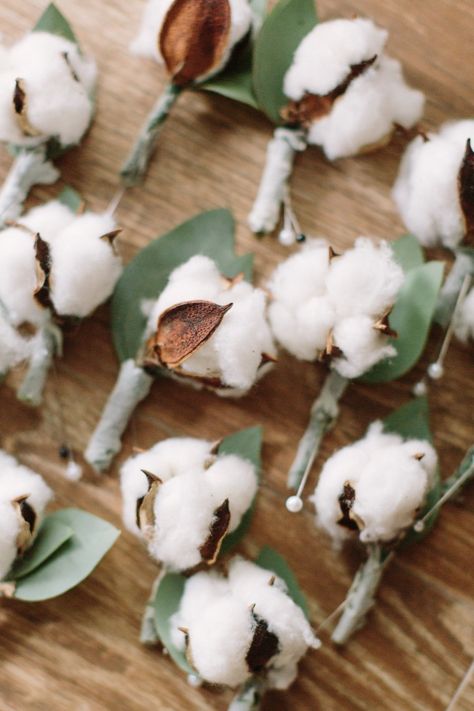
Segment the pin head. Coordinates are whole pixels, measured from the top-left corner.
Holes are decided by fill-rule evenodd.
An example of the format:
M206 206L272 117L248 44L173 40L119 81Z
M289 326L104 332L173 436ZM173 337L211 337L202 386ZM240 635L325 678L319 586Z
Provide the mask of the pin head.
M420 520L415 523L413 529L414 527L415 532L420 533L424 530L425 526L425 524Z
M196 688L200 687L202 684L202 680L198 675L194 674L190 673L192 674L188 674L187 679L188 684L193 687Z
M423 379L416 383L413 388L413 394L417 397L421 397L426 395L428 390L426 381Z
M430 378L434 380L438 380L443 377L444 373L444 369L440 362L434 362L429 365L427 371Z
M285 246L291 246L295 241L295 235L293 230L288 228L283 228L280 232L278 238L280 243Z
M288 511L293 513L297 513L301 511L303 507L303 500L298 496L295 495L288 497L285 504Z

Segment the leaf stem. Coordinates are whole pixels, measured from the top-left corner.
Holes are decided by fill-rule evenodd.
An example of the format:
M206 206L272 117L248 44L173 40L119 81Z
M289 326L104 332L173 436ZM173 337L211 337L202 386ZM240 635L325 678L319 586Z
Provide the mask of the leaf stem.
M277 128L274 132L272 140L268 143L266 162L255 201L248 219L249 228L255 233L264 233L273 231L278 221L282 204L289 178L291 174L295 155L297 151L303 151L307 146L303 131L299 129Z
M36 406L41 403L43 391L49 369L53 361L54 355L61 352L62 342L62 335L61 330L51 321L49 321L40 328L34 337L32 347L32 354L30 358L29 365L26 375L18 391L17 395L18 399L32 406Z
M108 399L98 424L88 444L85 454L85 458L98 473L107 469L116 453L120 452L121 444L121 437L137 404L146 397L150 390L153 378L142 369L136 365L134 359L127 359L121 365L119 374L115 385Z
M339 645L345 644L353 634L365 624L367 614L375 603L375 598L384 570L391 558L391 554L387 554L385 549L380 544L372 544L368 547L368 557L364 564L360 567L355 576L346 598L343 613L331 636L332 641Z
M263 679L255 677L253 677L244 684L240 688L228 708L228 711L257 711L260 709L261 703L265 689L265 683Z
M474 258L461 250L455 251L455 261L444 283L439 295L435 313L434 320L443 327L446 328L452 318L456 305L459 293L464 282L465 278L469 274L474 277Z
M143 180L145 174L157 139L162 127L168 116L171 109L183 88L169 82L153 107L146 120L128 158L121 169L121 175L123 183L127 186L134 186Z
M48 185L54 183L59 178L59 172L46 157L46 144L33 149L21 149L15 158L8 174L0 191L0 227L4 225L6 221L16 219L22 211L22 206L32 186L36 184L43 184Z
M288 487L298 489L299 497L318 452L323 437L335 423L339 413L338 403L350 381L343 377L335 370L331 370L323 386L319 395L312 405L309 421L305 432L299 443L296 455L288 475Z
M156 629L155 618L155 611L154 602L159 584L166 573L166 569L162 569L156 578L152 586L149 599L146 604L142 619L140 634L140 642L145 645L150 646L155 646L161 641Z

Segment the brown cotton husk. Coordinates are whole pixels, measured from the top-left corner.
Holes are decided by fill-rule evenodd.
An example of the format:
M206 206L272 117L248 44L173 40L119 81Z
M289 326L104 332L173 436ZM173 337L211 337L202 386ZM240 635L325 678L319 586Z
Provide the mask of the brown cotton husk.
M263 670L273 656L277 654L279 650L279 641L277 636L268 629L268 623L254 612L254 606L252 606L251 613L255 626L252 641L245 658L248 668L251 673L258 673Z
M108 242L114 254L116 255L118 254L116 246L115 241L119 234L123 231L122 228L118 228L99 236L102 241Z
M62 54L70 72L73 79L77 82L81 81L80 80L70 60L68 52L63 52Z
M398 333L396 330L392 329L389 323L389 317L392 310L391 308L383 314L374 324L374 329L378 330L384 335L394 338L398 338Z
M209 301L198 300L180 303L168 309L160 316L156 333L147 343L145 361L154 362L154 355L158 360L158 364L171 369L176 369L211 337L220 324L226 312L232 307L232 303L222 306Z
M54 306L51 299L50 290L50 282L52 263L49 244L41 238L40 233L36 234L34 247L35 251L35 267L37 282L34 292L34 297L37 302L45 308L49 308L54 314Z
M465 224L465 242L474 245L474 152L471 145L471 141L469 138L466 143L466 147L458 178L459 198Z
M325 95L318 95L309 93L305 93L302 98L296 101L292 100L281 110L281 115L285 122L291 125L296 125L307 129L312 123L326 115L330 112L336 100L345 93L353 80L362 74L373 65L377 58L377 54L371 58L350 66L350 71L345 80L338 85L335 89Z
M338 499L340 508L343 516L337 521L338 525L339 525L354 531L360 531L364 524L361 519L352 512L352 508L355 500L355 491L349 482L345 482L343 492Z
M216 561L224 538L228 530L230 522L230 516L229 499L225 499L223 503L214 511L213 518L209 530L209 536L199 549L203 561L211 566Z
M229 289L236 285L240 283L244 280L245 276L244 272L240 272L233 277L220 276L221 278L223 289Z
M27 113L28 103L24 80L18 77L15 81L15 87L13 93L13 105L15 117L19 127L22 133L27 136L34 137L42 134L30 124Z
M146 470L141 470L147 478L148 482L148 490L144 497L137 499L136 516L137 525L144 535L145 539L149 538L155 526L155 518L154 505L157 494L162 481L159 477Z
M31 505L27 501L29 495L25 495L16 498L11 502L16 512L20 527L16 541L16 547L19 555L22 555L29 546L33 537L37 520L37 516L35 511Z
M175 0L168 11L164 21L158 38L159 50L174 84L181 86L189 84L212 71L221 62L227 47L231 24L231 13L229 0Z
M342 357L343 353L341 349L334 344L334 338L333 329L331 329L327 335L326 344L324 349L319 355L318 360L323 363L329 363L332 358Z

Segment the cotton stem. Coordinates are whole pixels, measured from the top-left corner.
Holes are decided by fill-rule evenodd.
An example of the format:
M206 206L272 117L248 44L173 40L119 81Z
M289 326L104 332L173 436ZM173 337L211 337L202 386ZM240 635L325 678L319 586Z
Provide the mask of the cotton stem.
M155 580L152 586L150 596L148 600L143 614L140 633L140 642L145 645L150 646L155 646L161 641L157 633L155 621L155 610L154 603L158 587L166 572L165 570L162 570Z
M265 689L265 685L263 679L253 677L245 683L239 690L229 706L227 711L259 711Z
M335 370L331 370L318 397L314 402L312 406L308 425L304 434L299 443L296 455L288 475L288 488L299 489L304 477L308 475L312 465L319 451L320 445L323 437L335 423L339 413L339 402L350 380L343 377Z
M375 597L385 568L390 558L379 544L374 544L368 547L368 557L366 561L357 572L347 595L342 615L331 636L332 641L339 645L345 644L353 634L365 624L367 614L375 603Z
M133 359L128 359L123 362L115 385L110 395L103 411L99 422L90 440L85 453L85 458L97 472L102 472L108 468L114 456L120 451L122 435L136 406L149 393L153 379L141 368L136 365Z
M33 185L40 184L50 185L59 178L59 172L46 157L46 144L34 149L22 149L15 158L0 192L0 227L4 225L7 220L15 220L21 213L23 203Z
M50 322L40 328L34 337L32 345L32 354L30 357L28 369L25 377L18 391L17 395L18 399L32 406L36 406L41 403L45 382L55 354L61 352L62 342L62 335L60 329Z
M466 275L470 274L474 277L474 262L473 257L459 250L456 253L454 263L445 281L438 298L435 315L435 321L443 327L447 327L453 315L457 300Z
M288 181L291 175L295 155L297 151L303 151L307 146L303 131L298 129L278 128L274 132L273 139L268 143L266 162L256 198L248 219L249 228L255 233L264 233L273 231L278 221Z
M133 186L142 181L147 170L154 146L162 127L168 116L170 111L182 89L173 83L169 83L166 87L149 114L143 126L139 136L129 156L121 170L121 175L123 183L127 186Z

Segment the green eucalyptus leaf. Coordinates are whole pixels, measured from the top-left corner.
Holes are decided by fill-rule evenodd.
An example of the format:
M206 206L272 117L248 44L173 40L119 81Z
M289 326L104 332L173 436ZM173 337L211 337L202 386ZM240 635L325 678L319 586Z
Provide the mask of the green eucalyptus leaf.
M390 325L398 334L398 338L391 340L397 352L396 357L385 359L379 363L361 378L361 382L372 383L389 382L402 376L414 366L420 357L425 347L436 306L438 294L441 286L444 265L440 262L429 262L408 271L398 298L390 317Z
M262 24L266 9L267 0L251 0L250 3L254 19L254 32L249 32L248 36L236 47L226 67L214 77L198 85L198 88L216 93L258 109L258 105L253 88L252 69L253 49L256 32Z
M73 536L74 532L72 528L55 519L53 515L48 515L44 520L31 548L28 549L24 556L15 563L8 576L8 580L17 580L27 575L36 569Z
M384 431L398 434L405 439L418 439L432 441L432 435L429 422L429 405L426 397L417 397L403 405L384 419ZM412 527L404 537L397 548L401 549L416 542L420 542L431 531L440 510L436 510L426 521L423 530L417 533ZM417 518L422 518L432 508L439 498L441 487L439 469L436 470L434 487L429 491L424 507Z
M143 302L151 299L156 300L165 287L172 271L193 256L199 254L206 255L215 260L223 274L230 277L243 271L246 279L250 280L252 275L253 255L236 256L234 252L234 220L229 210L219 209L203 213L187 221L163 236L155 240L142 250L137 255L127 266L117 284L112 299L112 331L115 348L120 361L135 357L141 346L147 319L142 310Z
M37 22L32 31L35 32L45 32L59 36L77 44L78 44L77 40L71 27L68 22L62 14L57 8L53 2L46 9Z
M283 92L283 84L284 76L292 62L294 53L301 41L313 28L317 22L315 0L279 0L275 7L265 20L255 42L253 69L253 84L259 107L263 110L273 123L278 124L282 122L280 111L288 103L288 99Z
M218 450L218 455L229 454L235 454L250 461L255 466L258 478L260 481L261 470L262 426L255 426L230 435L224 438L221 443ZM247 532L250 526L256 502L257 493L249 508L244 514L238 527L234 531L224 538L221 549L221 554L226 553L232 548L240 542Z
M187 674L195 672L188 662L184 653L174 645L171 638L170 621L173 614L178 611L186 582L186 578L180 574L172 573L168 573L161 580L157 588L154 603L156 631L162 643L175 663Z
M306 617L309 619L309 610L306 599L299 586L296 578L284 558L273 549L265 545L260 552L255 562L261 567L269 570L284 580L287 586L289 595L293 600L303 611Z
M57 199L63 204L69 208L73 212L77 214L83 204L83 201L81 196L76 190L69 186L65 186L59 194Z
M77 585L91 573L106 553L110 549L120 533L114 526L93 515L81 510L71 508L60 510L52 514L48 518L72 529L73 535L39 566L17 581L14 597L26 601L32 602L53 598L64 593Z
M397 260L405 273L416 267L421 266L424 262L424 258L423 251L417 239L412 234L407 234L390 243Z

